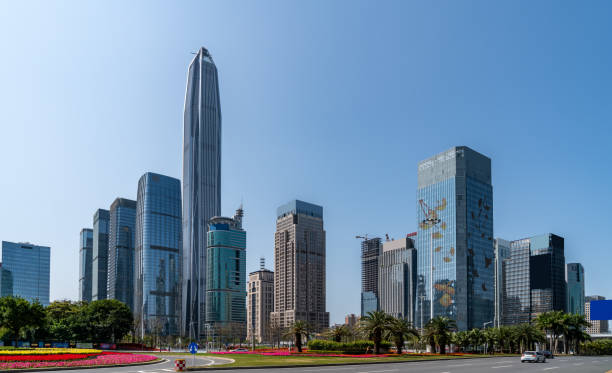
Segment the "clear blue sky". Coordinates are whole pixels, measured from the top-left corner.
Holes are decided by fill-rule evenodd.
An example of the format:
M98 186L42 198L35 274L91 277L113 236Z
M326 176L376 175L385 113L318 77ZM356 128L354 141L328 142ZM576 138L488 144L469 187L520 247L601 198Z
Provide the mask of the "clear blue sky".
M612 297L611 254L612 110L612 34L609 19L612 9L610 2L508 1L394 1L280 1L159 2L3 1L0 6L0 240L25 241L52 246L51 299L78 298L78 234L82 227L91 227L94 210L108 207L117 196L135 199L138 179L146 170L181 178L182 156L182 117L186 72L193 52L203 45L210 50L219 70L223 120L222 193L223 213L229 215L244 200L248 238L248 270L255 270L262 254L272 267L276 207L295 197L323 205L327 242L327 300L332 322L339 322L347 312L359 313L360 269L358 234L388 234L397 238L416 229L416 162L456 145L467 145L492 158L494 194L494 230L497 237L516 239L551 231L565 237L566 261L581 261L586 269L587 293Z

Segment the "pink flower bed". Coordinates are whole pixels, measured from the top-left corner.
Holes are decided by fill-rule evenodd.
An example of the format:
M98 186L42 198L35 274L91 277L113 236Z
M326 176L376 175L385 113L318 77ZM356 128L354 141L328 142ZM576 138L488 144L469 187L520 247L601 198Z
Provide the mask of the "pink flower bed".
M117 353L111 352L109 353L104 353L91 359L68 361L29 362L22 362L0 363L0 369L13 369L36 368L59 367L99 366L108 365L130 364L141 363L158 359L154 356L124 353Z

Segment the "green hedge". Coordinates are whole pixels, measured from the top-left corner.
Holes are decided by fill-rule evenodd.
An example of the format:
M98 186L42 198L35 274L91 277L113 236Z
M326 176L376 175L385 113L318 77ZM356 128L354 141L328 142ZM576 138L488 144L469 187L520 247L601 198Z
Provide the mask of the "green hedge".
M612 340L608 339L604 339L602 340L598 340L582 343L580 350L580 355L612 355Z
M368 349L373 353L374 345L373 341L363 340L345 343L326 340L320 340L316 339L308 341L308 348L310 351L314 351L330 353L357 354L365 354ZM388 351L391 346L391 343L387 341L381 341L381 351Z

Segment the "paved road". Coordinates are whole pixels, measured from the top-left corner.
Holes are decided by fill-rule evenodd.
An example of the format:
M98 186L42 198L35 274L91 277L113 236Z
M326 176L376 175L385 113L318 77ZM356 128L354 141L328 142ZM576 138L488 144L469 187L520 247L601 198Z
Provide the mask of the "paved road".
M160 357L165 360L159 363L144 365L137 365L122 367L115 367L92 369L87 369L69 370L68 373L92 373L96 372L107 373L161 373L174 372L174 360L180 358L186 359L187 363L187 366L198 365L196 366L223 364L227 364L227 359L203 356L196 356L195 365L193 362L193 355L178 356L160 355L153 353L148 353L148 354Z
M548 373L560 373L565 372L578 373L604 373L612 368L612 357L559 357L547 360L546 363L520 363L520 357L507 358L509 357L474 359L402 363L384 364L352 365L323 367L284 368L280 369L224 370L225 373L233 372L238 373L260 372L283 373L313 373L317 372L340 373L400 373L404 372L417 373L478 373L482 372L507 373L529 372ZM156 371L151 369L151 373Z

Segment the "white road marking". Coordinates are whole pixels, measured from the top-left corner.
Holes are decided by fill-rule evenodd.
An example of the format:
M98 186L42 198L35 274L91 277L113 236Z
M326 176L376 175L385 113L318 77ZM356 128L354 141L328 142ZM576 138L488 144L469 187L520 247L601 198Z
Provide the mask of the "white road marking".
M389 372L398 370L396 369L391 369L389 370L385 370L371 371L357 372L360 373L376 373Z
M560 367L551 367L542 369L543 370L545 370L543 371L557 369Z
M490 368L496 369L501 368L510 367L513 365L506 365L502 366L496 366Z
M579 366L585 364L583 363L575 363L572 365L577 366Z

